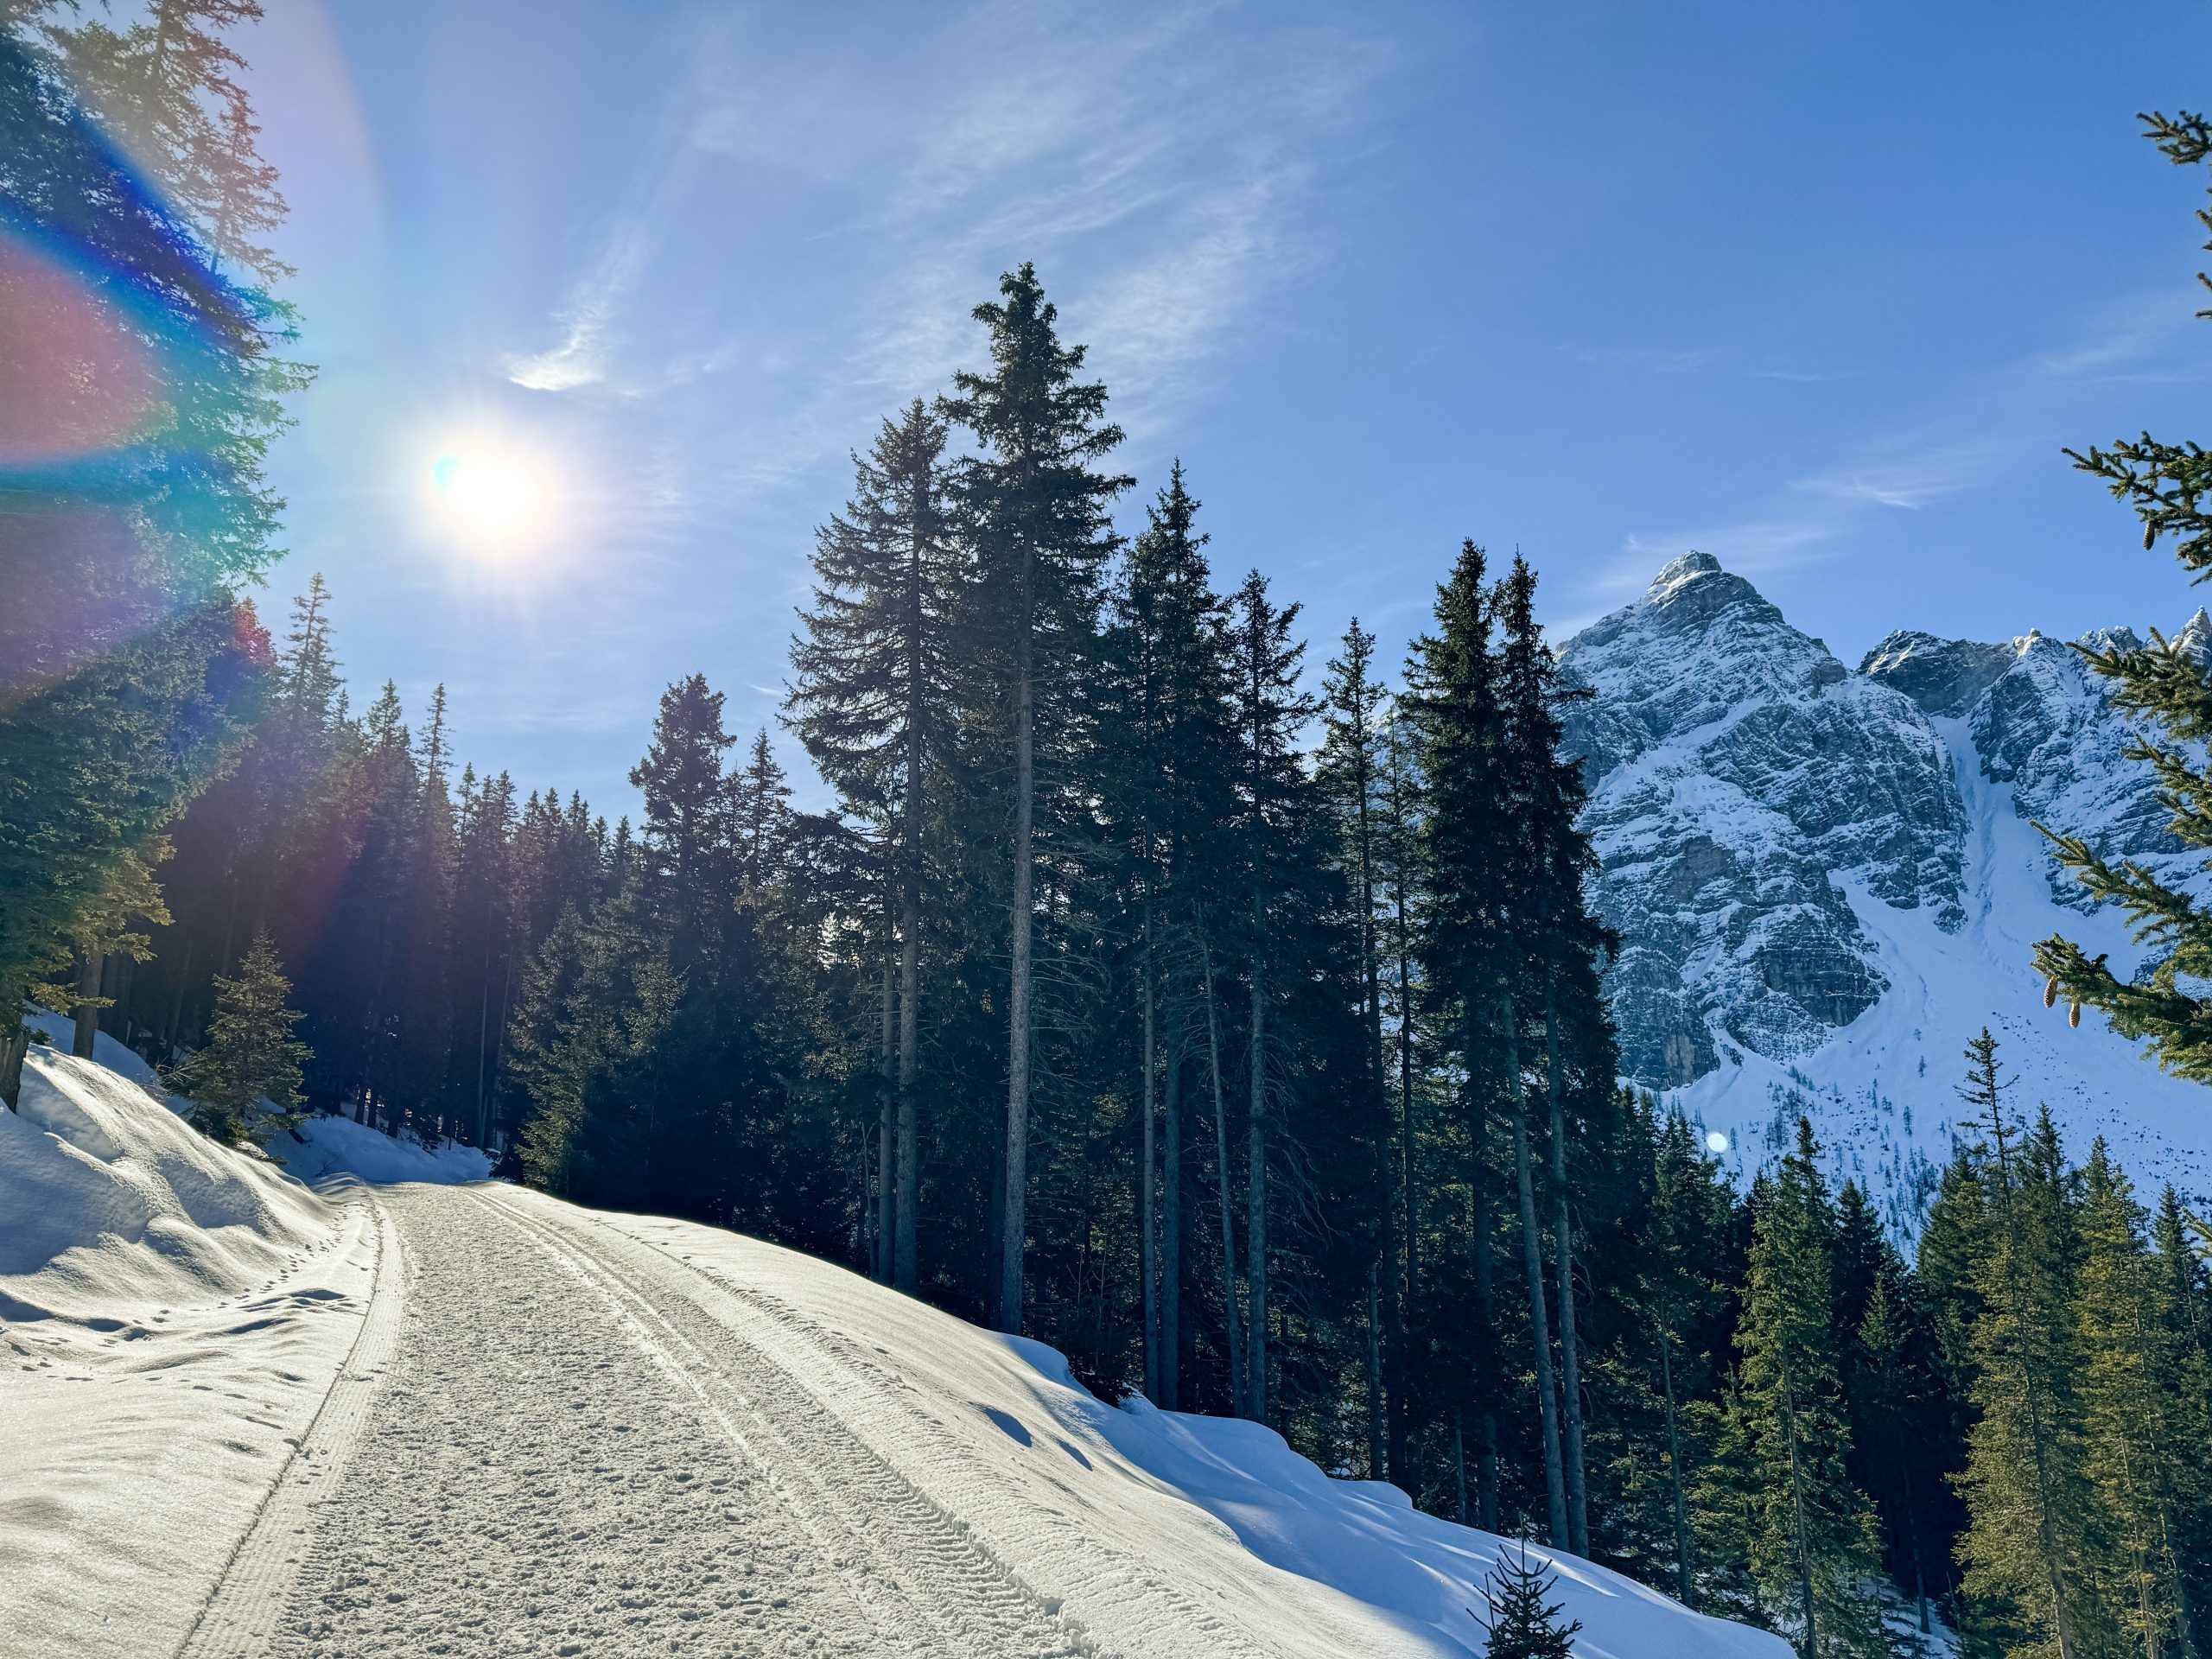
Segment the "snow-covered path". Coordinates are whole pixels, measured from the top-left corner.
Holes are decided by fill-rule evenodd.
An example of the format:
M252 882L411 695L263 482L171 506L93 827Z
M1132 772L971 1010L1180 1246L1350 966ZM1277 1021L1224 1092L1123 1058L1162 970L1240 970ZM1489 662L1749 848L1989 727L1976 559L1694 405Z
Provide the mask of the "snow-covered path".
M728 1294L664 1253L507 1189L411 1187L382 1194L403 1243L406 1306L395 1354L337 1488L317 1508L290 1584L273 1582L268 1649L286 1656L785 1654L1046 1655L1074 1652L1057 1619L813 1400L799 1381L709 1313L701 1301Z
M1330 1478L1264 1426L1100 1401L1043 1344L980 1329L840 1268L742 1235L671 1219L594 1211L509 1185L303 1188L257 1160L206 1142L157 1100L99 1065L34 1050L20 1113L0 1113L0 1649L79 1659L284 1656L938 1655L1428 1659L1479 1651L1478 1586L1505 1545L1414 1510L1396 1487ZM1541 1550L1581 1632L1577 1659L1783 1659L1778 1637L1690 1613L1648 1587L1573 1556Z

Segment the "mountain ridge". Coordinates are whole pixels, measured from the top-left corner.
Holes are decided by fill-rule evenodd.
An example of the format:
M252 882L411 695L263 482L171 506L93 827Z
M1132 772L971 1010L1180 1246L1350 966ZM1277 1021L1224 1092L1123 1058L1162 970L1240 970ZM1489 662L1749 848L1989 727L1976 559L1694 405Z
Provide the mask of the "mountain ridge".
M1586 821L1600 861L1595 901L1623 941L1608 977L1626 1078L1666 1094L1719 1138L1745 1174L1787 1146L1797 1115L1811 1116L1837 1170L1870 1186L1901 1234L1914 1231L1955 1129L1958 1052L1985 1022L1999 1033L2026 1084L2019 1102L2046 1098L2073 1144L2102 1133L2139 1176L2202 1192L2212 1172L2212 1096L2164 1076L2094 1017L2075 1032L2044 1009L2028 954L2033 940L2062 930L2134 972L2143 963L2119 915L2095 908L2049 856L2037 823L2202 887L2201 861L2174 841L2150 770L2120 754L2130 727L2078 650L2034 631L2006 643L1949 639L1911 629L1891 632L1851 668L1711 555L1690 552L1666 564L1641 596L1567 639L1558 653L1567 677L1589 694L1567 712L1567 748L1581 757L1592 794ZM2174 639L2199 656L2212 651L2212 620L2200 609ZM2113 626L2082 637L2091 647L2139 645L2134 630Z

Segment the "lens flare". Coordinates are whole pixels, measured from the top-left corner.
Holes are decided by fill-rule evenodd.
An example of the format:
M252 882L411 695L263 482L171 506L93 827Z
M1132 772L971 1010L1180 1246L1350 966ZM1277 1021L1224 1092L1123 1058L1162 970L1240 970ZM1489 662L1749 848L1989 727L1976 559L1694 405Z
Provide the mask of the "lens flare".
M1714 1154L1725 1153L1729 1149L1730 1141L1726 1134L1717 1129L1707 1133L1705 1138L1707 1147Z
M442 515L461 537L480 547L505 551L529 540L542 521L546 493L537 470L519 455L486 447L457 448L438 454L430 467L431 492Z

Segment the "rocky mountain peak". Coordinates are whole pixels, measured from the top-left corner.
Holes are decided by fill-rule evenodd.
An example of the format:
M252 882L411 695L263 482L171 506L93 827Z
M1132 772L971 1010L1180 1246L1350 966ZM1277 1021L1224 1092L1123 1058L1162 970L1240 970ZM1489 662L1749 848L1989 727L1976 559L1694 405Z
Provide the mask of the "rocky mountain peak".
M1592 785L1586 823L1601 864L1593 898L1623 942L1607 981L1627 1077L1665 1089L1778 1154L1805 1109L1858 1175L1891 1193L1900 1218L1915 1212L1948 1151L1956 1049L1985 1022L2024 1047L2054 1104L2096 1113L2090 1133L2110 1129L2126 1103L2155 1088L2126 1045L2038 1021L2041 988L2029 965L2033 941L2059 929L2130 954L2123 921L2088 909L2085 893L2052 862L2038 825L2082 836L2106 855L2141 860L2172 880L2203 881L2201 857L2178 847L2149 771L2123 756L2134 728L2080 648L2037 631L1993 643L1902 629L1884 638L1853 671L1712 556L1694 552L1669 563L1643 593L1561 645L1561 668L1593 694L1570 710L1568 739ZM2200 610L2170 643L2212 663L2212 613ZM2134 631L2108 626L2075 642L2088 651L2139 648Z
M2204 607L2199 607L2171 643L2199 663L2212 658L2212 618Z

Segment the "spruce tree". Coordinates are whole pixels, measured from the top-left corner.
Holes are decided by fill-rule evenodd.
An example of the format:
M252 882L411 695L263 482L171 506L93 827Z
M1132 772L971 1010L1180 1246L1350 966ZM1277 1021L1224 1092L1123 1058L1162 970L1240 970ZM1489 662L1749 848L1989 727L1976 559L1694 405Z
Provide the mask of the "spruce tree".
M1402 1252L1408 1222L1389 1077L1384 1055L1382 987L1383 799L1386 688L1374 675L1375 636L1353 618L1344 637L1340 655L1330 661L1324 687L1325 734L1316 767L1316 782L1332 819L1351 894L1370 1113L1379 1138L1386 1192L1379 1212L1374 1301L1380 1325L1376 1388L1382 1421L1374 1437L1387 1451L1375 1464L1376 1478L1405 1478L1408 1454L1406 1391L1405 1302Z
M2212 911L2138 861L2108 859L2085 838L2044 830L2062 866L2072 871L2093 900L2118 905L2152 957L2148 972L2126 979L2059 934L2037 946L2034 963L2047 977L2046 1004L2065 997L2076 1023L2082 1005L2103 1010L2115 1031L2142 1041L2164 1069L2177 1076L2212 1083L2212 1007L2196 988L2212 976ZM2153 632L2149 646L2083 650L2091 669L2108 682L2113 702L2139 721L2124 753L2153 768L2173 836L2187 849L2212 852L2212 771L2202 761L2204 742L2212 734L2212 672L2180 646ZM2161 442L2147 434L2070 455L2077 467L2105 481L2142 523L2146 551L2164 536L2175 538L2177 560L2200 582L2212 575L2212 457L2196 443ZM2190 167L2212 162L2212 121L2187 112L2143 116L2146 134L2174 165ZM2200 210L2198 219L2212 231L2212 210Z
M880 1229L889 1244L882 1267L895 1287L915 1288L918 1171L917 1090L923 910L930 881L924 831L950 736L954 669L951 629L966 570L944 458L945 420L918 398L897 423L886 420L868 455L855 457L855 490L846 508L817 532L814 601L802 617L806 636L794 641L788 715L823 776L851 803L882 825L898 952L895 1002L895 1091L884 1100L879 1132Z
M1842 1391L1842 1359L1834 1327L1835 1223L1809 1125L1801 1119L1796 1148L1783 1160L1757 1205L1754 1234L1738 1340L1742 1357L1743 1404L1762 1491L1751 1560L1766 1597L1786 1611L1802 1659L1883 1654L1885 1645L1874 1586L1880 1563L1878 1535L1871 1508L1849 1478L1850 1433Z
M1685 1407L1701 1389L1709 1363L1695 1341L1696 1326L1715 1312L1724 1294L1720 1254L1729 1232L1731 1199L1717 1160L1707 1155L1689 1122L1676 1110L1661 1124L1653 1146L1653 1185L1644 1223L1644 1248L1635 1295L1659 1372L1677 1596L1686 1605L1696 1606L1697 1562L1690 1523L1689 1496L1694 1477L1686 1465Z
M1498 594L1507 787L1519 857L1512 913L1521 958L1538 983L1531 998L1543 1022L1554 1262L1558 1300L1564 1468L1570 1548L1588 1554L1589 1528L1569 1147L1571 1126L1586 1135L1589 1119L1614 1109L1618 1056L1599 975L1618 943L1587 904L1599 861L1579 819L1587 794L1579 760L1561 754L1560 706L1571 697L1535 617L1535 572L1517 554Z
M1241 1403L1247 1391L1236 1286L1219 1011L1216 1005L1217 936L1229 898L1229 840L1238 767L1228 608L1213 588L1195 499L1177 463L1123 563L1104 641L1098 701L1108 833L1124 853L1135 914L1140 1135L1136 1204L1143 1370L1148 1395L1171 1409L1180 1402L1185 1250L1183 1073L1201 1055L1211 1085L1224 1318L1232 1396Z
M1573 1637L1581 1630L1580 1621L1564 1618L1564 1605L1549 1600L1557 1586L1556 1573L1534 1559L1525 1540L1512 1547L1501 1548L1480 1588L1486 1610L1475 1615L1485 1630L1484 1659L1573 1659Z
M980 304L972 315L989 331L990 371L959 373L948 413L974 433L982 450L961 468L957 492L976 560L965 629L980 719L1002 747L1008 781L1007 1128L994 1321L1008 1332L1021 1329L1035 1007L1036 863L1040 757L1046 788L1066 788L1076 724L1075 679L1096 639L1100 566L1114 547L1107 505L1132 480L1097 470L1122 437L1103 417L1105 387L1079 380L1085 349L1059 343L1056 308L1046 301L1033 265L1026 264L1001 278L1001 302Z
M1484 550L1468 540L1435 602L1436 632L1417 641L1408 671L1408 705L1418 736L1423 893L1420 946L1426 981L1459 1065L1459 1105L1474 1225L1467 1230L1479 1306L1486 1306L1490 1174L1486 1148L1493 1100L1502 1106L1512 1141L1549 1541L1568 1548L1568 1521L1549 1322L1533 1185L1518 992L1529 988L1512 923L1517 871L1503 691L1493 634L1494 603Z
M247 950L236 977L217 977L215 1009L205 1046L163 1077L168 1090L193 1100L190 1122L212 1138L232 1146L259 1145L277 1130L295 1128L302 1117L302 1068L308 1052L292 1033L302 1015L289 1006L291 987L266 935L257 935Z
M2071 1194L2052 1135L2025 1135L2004 1099L2012 1081L2002 1071L1994 1040L1985 1028L1967 1050L1970 1070L1961 1096L1975 1115L1984 1236L1972 1273L1980 1310L1967 1333L1973 1368L1969 1390L1979 1414L1969 1434L1967 1466L1960 1483L1970 1523L1959 1548L1976 1624L1992 1641L2045 1644L2064 1659L2096 1652L2102 1620L2089 1584L2088 1495L2083 1470L2078 1379L2082 1361L2069 1294L2078 1257Z
M1237 820L1247 890L1248 1022L1247 1208L1246 1415L1268 1421L1269 1294L1268 1193L1271 1012L1279 995L1270 980L1281 968L1283 919L1278 913L1298 880L1297 851L1312 830L1311 800L1298 747L1300 732L1320 706L1297 684L1304 646L1293 634L1300 607L1276 607L1257 570L1249 573L1231 602L1230 640L1241 757L1241 810Z

